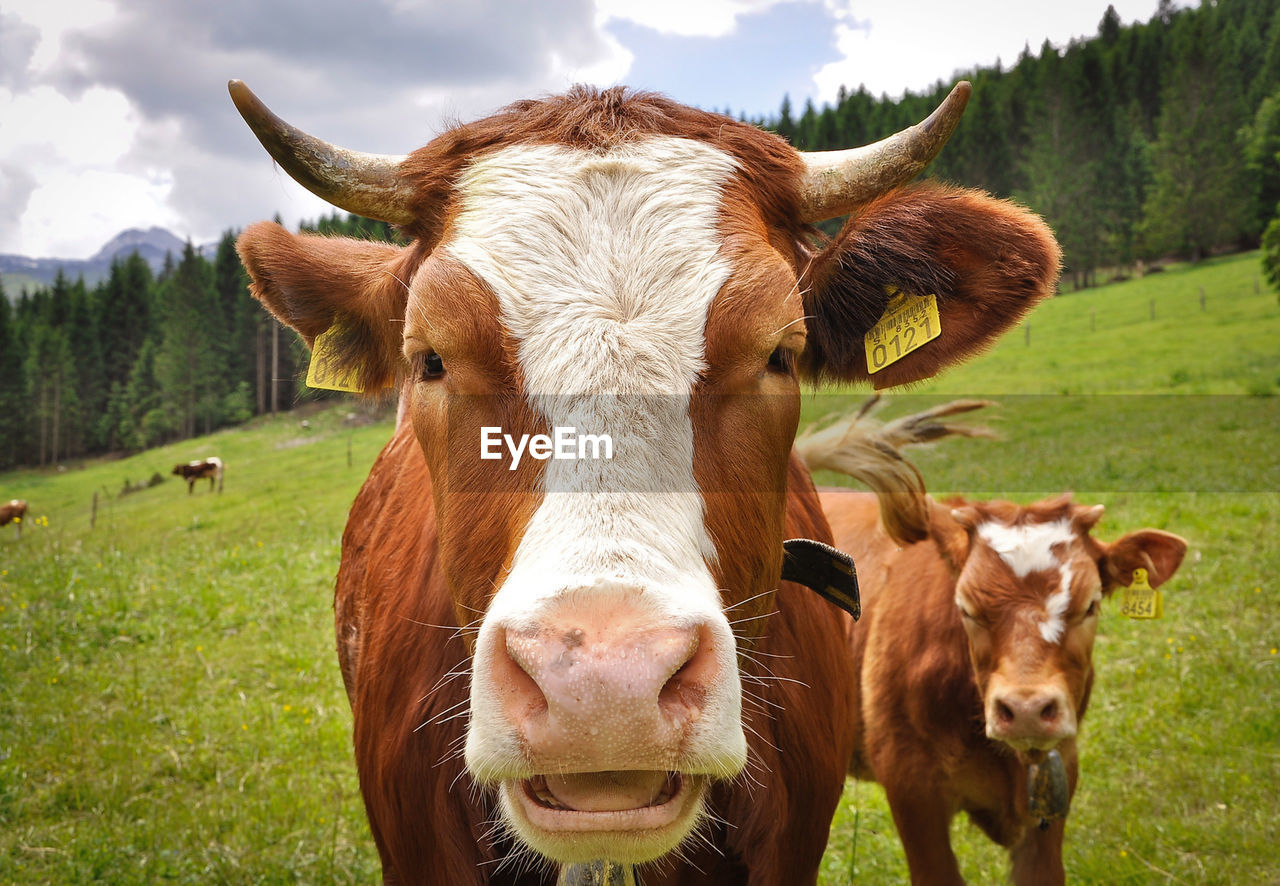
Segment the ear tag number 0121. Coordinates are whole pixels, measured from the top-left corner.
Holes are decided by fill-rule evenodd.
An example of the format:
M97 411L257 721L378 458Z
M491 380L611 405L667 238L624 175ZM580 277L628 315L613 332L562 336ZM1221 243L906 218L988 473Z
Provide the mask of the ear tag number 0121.
M884 288L890 299L882 317L863 337L869 375L874 374L909 354L940 335L941 327L935 294L920 296L904 292L890 284Z
M339 332L339 327L335 324L316 337L314 341L305 384L312 388L361 393L363 389L357 385L357 373L353 370L341 371L334 340Z
M1139 568L1134 570L1132 584L1123 590L1120 613L1127 617L1137 619L1157 619L1163 617L1163 607L1161 591L1150 586L1147 569Z

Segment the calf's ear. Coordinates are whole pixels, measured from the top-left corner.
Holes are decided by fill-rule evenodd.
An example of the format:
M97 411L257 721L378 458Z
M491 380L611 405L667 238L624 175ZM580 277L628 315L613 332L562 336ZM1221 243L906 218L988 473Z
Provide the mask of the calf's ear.
M1100 568L1104 592L1109 592L1120 586L1129 586L1132 582L1134 569L1143 568L1148 571L1149 582L1152 587L1158 587L1173 576L1183 559L1187 545L1184 539L1171 533L1152 529L1145 529L1125 535L1110 545L1106 545Z
M401 349L407 290L409 250L387 244L312 235L294 235L275 223L260 222L243 231L237 242L237 250L251 278L250 292L280 321L298 331L310 348L317 336L337 326L330 351L340 372L354 371L364 391L377 391L393 383L403 364Z
M929 378L943 368L981 351L1026 314L1038 301L1052 293L1060 271L1060 250L1051 232L1039 217L1020 206L979 193L930 182L885 194L854 215L813 262L805 276L805 308L809 338L801 369L811 380L872 381L878 389ZM917 296L935 295L940 329L937 337L873 373L869 371L863 336L884 316L894 290Z

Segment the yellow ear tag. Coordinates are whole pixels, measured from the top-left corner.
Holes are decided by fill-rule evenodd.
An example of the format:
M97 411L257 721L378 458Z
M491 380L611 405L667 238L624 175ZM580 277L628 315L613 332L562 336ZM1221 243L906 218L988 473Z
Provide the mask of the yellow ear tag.
M305 384L312 388L361 393L363 389L357 385L357 373L353 370L342 372L339 367L341 366L334 343L339 327L335 324L315 338Z
M888 285L884 288L890 299L881 318L864 336L864 348L866 355L868 372L874 374L938 337L941 331L940 319L935 294L919 296L901 291L895 286Z
M1120 613L1127 617L1137 619L1155 619L1163 617L1163 607L1161 591L1150 586L1147 569L1139 568L1134 570L1131 586L1125 588L1122 595Z

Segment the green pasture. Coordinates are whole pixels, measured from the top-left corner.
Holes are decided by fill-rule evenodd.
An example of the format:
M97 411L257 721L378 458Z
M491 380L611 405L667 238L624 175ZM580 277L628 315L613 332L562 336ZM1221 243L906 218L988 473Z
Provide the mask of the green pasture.
M114 461L0 475L0 498L25 497L33 506L19 539L11 526L0 531L0 883L363 883L376 881L378 866L359 796L349 742L349 713L333 650L331 597L346 509L390 431L390 422L352 425L345 405L306 416L290 415ZM1280 615L1274 577L1280 566L1280 501L1276 409L1280 402L1280 307L1274 293L1254 293L1257 253L1052 299L986 357L887 404L887 415L957 396L984 396L1000 402L970 420L994 426L1001 439L946 442L914 455L932 489L1031 499L1067 489L1109 508L1099 533L1106 538L1151 525L1189 538L1189 557L1166 591L1164 620L1133 623L1105 610L1095 653L1099 676L1082 739L1082 783L1068 823L1067 866L1073 881L1097 883L1280 883ZM822 883L905 883L906 867L880 788L850 782L834 824ZM956 849L970 883L1001 882L1004 858L963 820L956 820ZM169 471L176 462L217 454L229 465L221 495L199 483L193 496ZM806 398L807 421L861 401L859 393ZM143 482L156 471L168 478L155 487L119 497L122 484Z

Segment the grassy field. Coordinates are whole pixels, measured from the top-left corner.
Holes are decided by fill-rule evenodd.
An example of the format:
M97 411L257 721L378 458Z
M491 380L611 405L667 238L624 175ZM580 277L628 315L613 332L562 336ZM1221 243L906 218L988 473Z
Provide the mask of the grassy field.
M340 883L376 881L378 866L360 803L349 743L350 719L333 649L330 601L346 510L389 431L388 422L348 428L341 409L311 415L306 429L295 415L114 461L0 475L0 497L26 497L34 507L19 540L10 526L0 532L0 883ZM1053 300L1030 318L1030 338L1018 329L984 359L889 403L889 414L960 394L1000 400L984 420L1002 433L999 441L954 441L916 455L933 490L1006 495L1024 501L1064 489L1108 506L1103 538L1148 525L1179 532L1192 542L1186 563L1168 588L1163 622L1129 622L1105 610L1094 656L1100 675L1082 735L1082 785L1068 825L1067 865L1073 880L1097 883L1280 883L1280 798L1280 610L1273 595L1280 562L1279 422L1280 312L1274 293L1254 294L1256 253ZM832 832L823 883L900 883L907 872L882 792L876 785L850 783ZM121 484L168 472L174 463L214 453L230 465L223 494L186 493L178 479L120 498ZM972 827L957 820L956 849L971 883L1000 882L1005 860ZM859 394L806 400L809 420L862 400ZM100 494L95 527L88 525L94 491Z

